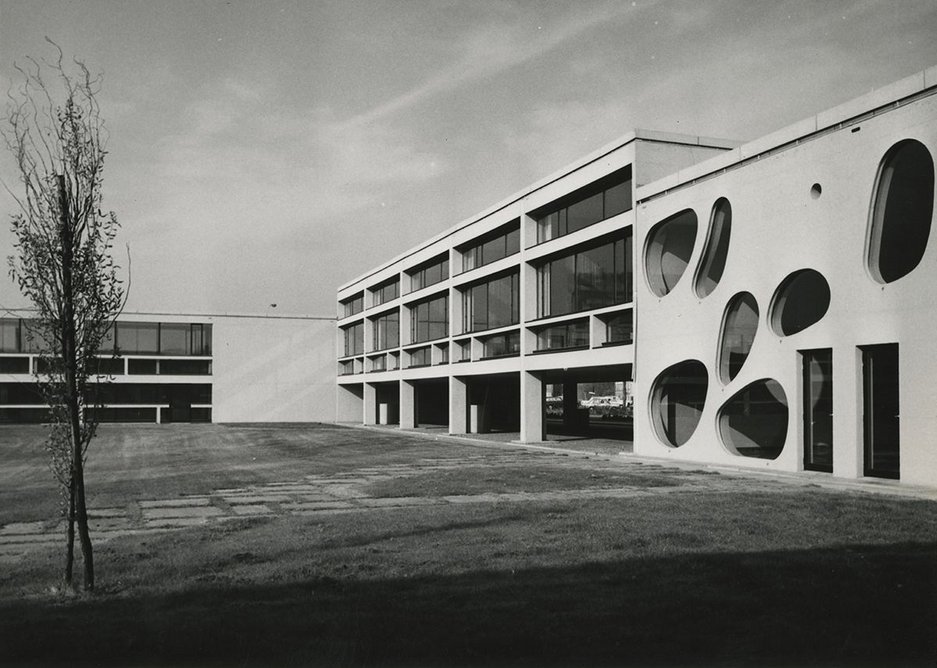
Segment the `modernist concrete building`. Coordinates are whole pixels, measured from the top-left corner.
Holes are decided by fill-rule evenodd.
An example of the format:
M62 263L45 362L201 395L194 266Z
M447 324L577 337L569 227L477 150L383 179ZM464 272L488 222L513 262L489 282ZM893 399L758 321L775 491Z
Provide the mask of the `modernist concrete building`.
M452 434L493 430L518 431L522 441L541 441L545 434L545 396L559 400L565 429L575 429L582 413L577 410L579 388L591 383L620 388L630 385L633 364L635 188L736 146L736 142L638 131L628 135L346 285L339 290L338 419L369 423L399 423L401 427L429 424L445 425Z
M439 424L452 433L494 430L517 431L522 442L538 442L552 428L588 432L583 386L615 382L615 398L633 401L634 450L649 456L843 477L878 476L937 486L937 359L933 344L937 323L937 244L929 235L934 213L934 156L937 144L937 68L931 69L748 144L637 131L339 288L337 419L364 423ZM562 414L562 422L551 428L550 414Z
M286 422L331 421L335 420L334 317L320 318L302 316L216 315L130 313L122 315L101 356L101 371L110 377L110 382L101 386L101 398L106 407L100 414L102 421L138 422ZM35 345L30 342L26 329L27 312L0 317L0 423L42 422L49 412L36 390L32 373L41 361Z

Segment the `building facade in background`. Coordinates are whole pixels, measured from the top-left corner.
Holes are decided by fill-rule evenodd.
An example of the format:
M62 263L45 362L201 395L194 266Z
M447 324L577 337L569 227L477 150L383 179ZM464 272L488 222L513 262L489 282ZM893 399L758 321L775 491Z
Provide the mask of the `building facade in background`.
M333 354L334 318L207 315L138 314L122 314L100 353L100 371L109 381L98 385L99 397L104 407L99 414L101 422L297 422L334 420L334 363ZM48 413L32 375L41 361L38 348L28 335L28 312L0 317L0 423L33 423L46 421Z
M937 146L937 68L931 69L748 144L638 131L339 288L337 419L368 424L437 425L454 434L497 430L519 433L520 441L537 442L550 433L614 436L634 440L634 452L655 457L851 478L870 476L937 485L937 354L937 242L930 238L934 211L934 156Z

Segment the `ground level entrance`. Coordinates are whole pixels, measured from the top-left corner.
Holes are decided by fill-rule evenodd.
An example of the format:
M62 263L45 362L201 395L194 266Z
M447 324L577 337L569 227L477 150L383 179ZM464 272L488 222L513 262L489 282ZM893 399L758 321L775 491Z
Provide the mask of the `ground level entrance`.
M632 365L615 365L613 366L548 371L543 374L546 435L573 437L610 439L626 441L633 441L633 428Z

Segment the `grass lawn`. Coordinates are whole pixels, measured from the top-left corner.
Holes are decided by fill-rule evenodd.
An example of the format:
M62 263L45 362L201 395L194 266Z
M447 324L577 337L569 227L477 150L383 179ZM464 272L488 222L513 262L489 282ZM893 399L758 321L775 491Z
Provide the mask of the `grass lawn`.
M427 505L237 519L187 529L117 538L95 545L100 589L94 596L65 597L51 593L61 566L61 550L37 550L0 570L0 664L225 665L487 665L548 666L630 665L935 665L937 651L937 502L796 486L779 480L675 469L623 460L579 457L333 427L236 427L232 426L104 427L88 468L90 507L113 507L227 488L386 468L389 474L361 480L356 489L368 499L452 499ZM47 518L56 505L36 429L3 427L1 431L0 524ZM626 488L631 496L605 495Z

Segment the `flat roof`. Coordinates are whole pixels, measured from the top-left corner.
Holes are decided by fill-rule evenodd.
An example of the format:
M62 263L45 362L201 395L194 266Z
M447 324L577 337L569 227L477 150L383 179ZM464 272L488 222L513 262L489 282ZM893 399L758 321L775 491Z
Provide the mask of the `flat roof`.
M124 311L118 316L118 320L124 316L143 317L163 317L208 318L270 319L313 320L337 321L337 316L324 316L278 313L247 313L213 312L135 311ZM21 308L0 310L0 316L24 317L28 314L33 313L37 310L35 308Z
M720 172L761 158L766 154L782 150L808 138L825 134L846 123L852 122L892 107L903 100L937 92L937 66L934 66L794 123L776 131L655 181L637 188L637 203L653 199L671 191L710 177Z
M640 129L636 129L628 133L576 160L560 169L503 199L495 204L443 231L424 242L407 250L374 268L339 286L338 291L346 290L400 261L511 205L537 191L625 146L637 140L714 148L732 149L741 145L742 141Z

